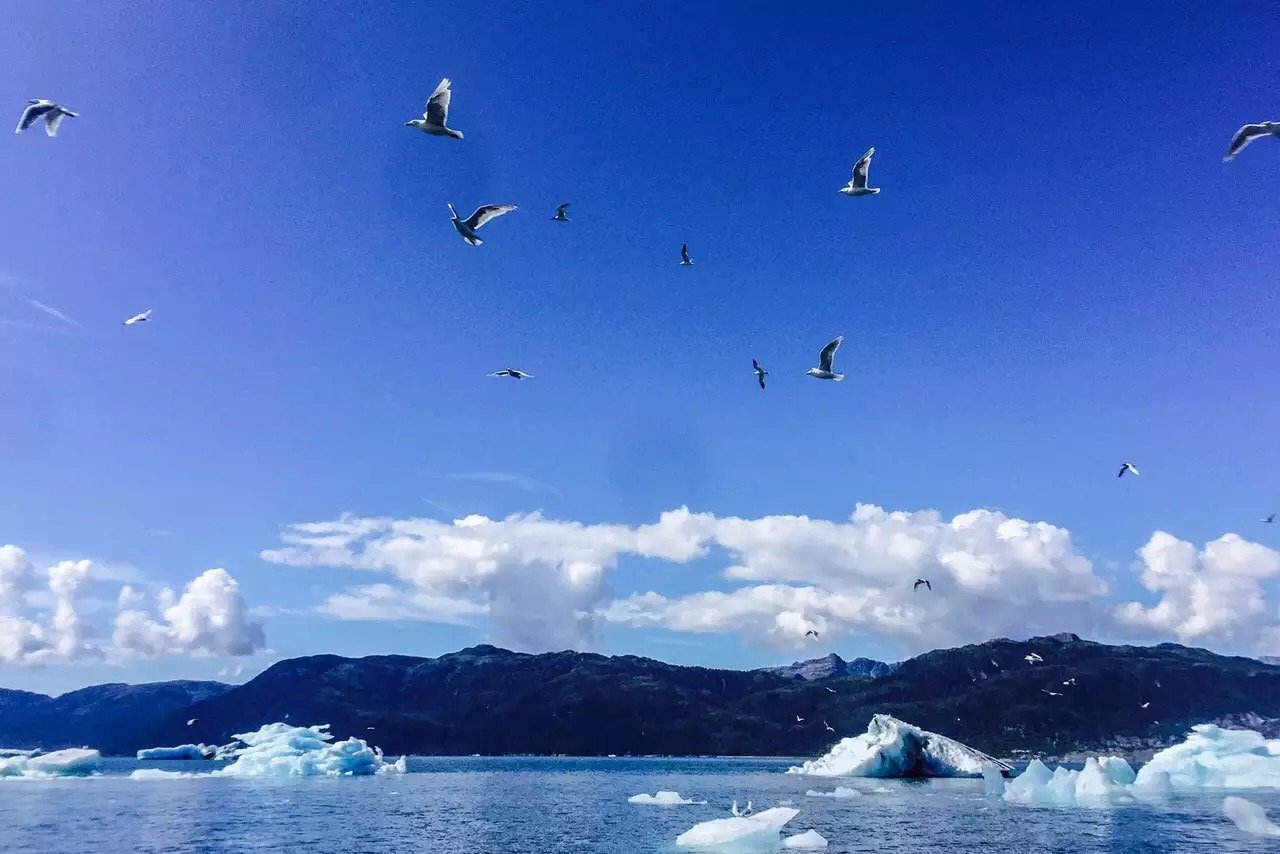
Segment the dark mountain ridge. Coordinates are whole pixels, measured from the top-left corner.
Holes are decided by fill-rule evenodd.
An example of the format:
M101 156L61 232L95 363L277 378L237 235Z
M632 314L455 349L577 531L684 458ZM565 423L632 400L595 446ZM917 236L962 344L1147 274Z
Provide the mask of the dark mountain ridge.
M1086 750L1137 751L1175 742L1195 723L1241 724L1280 735L1280 667L1173 644L1146 647L1105 645L1066 634L1020 641L1004 639L922 654L878 675L861 675L858 664L832 656L784 667L745 672L672 665L646 658L571 652L521 654L483 645L434 658L386 655L353 659L324 654L278 662L242 686L194 682L94 686L56 698L0 689L0 745L51 748L86 744L114 753L188 742L227 743L233 734L283 719L296 724L330 723L335 736L361 736L396 754L713 754L798 755L822 752L836 739L822 724L827 721L840 736L861 733L874 713L887 713L1001 756L1024 751L1058 756Z

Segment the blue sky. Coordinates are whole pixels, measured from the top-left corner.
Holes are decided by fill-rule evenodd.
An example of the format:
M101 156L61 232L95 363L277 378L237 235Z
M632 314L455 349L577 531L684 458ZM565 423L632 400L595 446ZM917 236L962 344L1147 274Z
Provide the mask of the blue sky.
M754 519L785 513L847 521L857 502L951 517L980 507L1061 527L1110 587L1106 602L1155 601L1130 566L1156 530L1200 546L1229 532L1269 547L1277 538L1256 520L1277 507L1276 236L1280 143L1262 139L1229 165L1220 161L1232 132L1245 121L1276 118L1275 5L1247 1L1218 16L1202 3L1051 3L1020 12L948 3L853 4L435 4L313 9L147 4L125 8L54 2L13 7L0 46L11 60L2 89L16 119L26 98L51 97L79 112L52 141L36 129L3 142L7 206L0 231L0 538L41 559L86 558L114 568L94 596L114 602L113 582L180 588L205 569L224 566L265 625L268 648L245 663L310 652L439 654L489 637L487 621L338 620L313 610L340 589L392 579L343 565L298 567L262 560L289 524L357 517L504 516L541 509L548 519L638 527L675 508ZM709 665L754 666L808 654L731 627L710 633L606 621L595 647ZM0 666L0 685L57 691L94 681L211 676L229 661L168 655L145 660ZM625 553L606 577L616 598L653 590L668 598L732 588L720 543L675 567ZM443 75L455 81L451 123L466 140L431 139L404 127ZM521 210L488 226L483 248L466 247L448 223L446 204L512 203ZM851 624L816 651L894 656L915 651L911 642ZM1270 598L1257 624L1188 640L1251 651L1275 617ZM840 333L843 386L804 377L823 342ZM873 199L838 196L855 158L874 144ZM484 377L510 364L537 376L524 384ZM772 371L766 393L753 385L752 356ZM1122 460L1138 463L1142 479L1116 482ZM154 322L125 329L119 321L148 307ZM570 225L549 222L560 201L572 201ZM676 266L686 240L698 265Z

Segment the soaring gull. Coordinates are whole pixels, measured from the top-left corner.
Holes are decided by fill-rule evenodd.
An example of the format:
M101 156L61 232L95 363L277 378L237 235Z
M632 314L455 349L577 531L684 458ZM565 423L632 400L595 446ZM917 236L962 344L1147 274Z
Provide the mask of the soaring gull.
M811 630L806 631L805 637L813 636L816 640L819 636L819 633L815 630L809 629Z
M680 266L692 266L694 262L689 255L687 243L682 245Z
M447 127L447 119L451 96L451 81L447 78L443 78L430 97L425 108L422 118L409 120L405 125L414 127L429 135L446 136L458 139L464 138L462 132Z
M871 160L876 148L872 147L855 163L851 180L845 187L840 188L839 192L849 196L857 196L874 195L880 193L880 188L874 188L868 187L868 173Z
M1130 473L1135 476L1140 476L1140 473L1136 467L1132 463L1124 462L1117 476L1118 478L1123 477L1126 473Z
M65 116L75 117L79 115L48 99L31 99L25 108L15 129L15 135L27 129L38 120L43 117L45 124L45 130L48 137L56 137L60 123Z
M830 342L822 348L819 359L820 365L816 368L812 368L807 371L807 375L821 379L842 382L845 374L833 372L833 362L836 352L843 340L843 336L839 336Z
M559 204L557 211L553 219L555 221L566 222L570 221L566 214L566 210L570 205L570 203Z
M508 377L520 380L531 378L533 376L514 368L509 368L496 371L488 375L491 377Z
M1265 517L1261 521L1266 524L1270 524L1274 523L1276 519L1276 513L1272 513Z
M796 715L796 723L800 723L804 722L804 718L798 715Z
M1232 138L1224 162L1228 162L1232 160L1246 147L1255 140L1268 135L1280 138L1280 121L1269 121L1265 122L1248 124L1241 127Z
M476 234L479 229L491 220L518 209L515 205L507 205L497 204L483 205L475 210L472 215L465 220L460 218L450 202L448 207L452 215L452 223L465 241L472 246L480 246L484 241Z
M1040 663L1044 660L1041 656L1034 652L1024 656L1024 660L1031 664Z
M834 728L829 725L825 719L823 722L825 730L831 732L835 732Z
M123 321L123 325L132 325L143 322L149 321L152 312L151 308L130 317Z
M761 389L765 389L765 377L769 372L760 365L757 360L753 358L753 369Z
M926 586L927 589L931 591L932 590L931 581L921 578L917 578L913 585L913 592L919 588L922 585Z
M192 726L198 719L194 718L193 719L189 719L186 724L188 726Z

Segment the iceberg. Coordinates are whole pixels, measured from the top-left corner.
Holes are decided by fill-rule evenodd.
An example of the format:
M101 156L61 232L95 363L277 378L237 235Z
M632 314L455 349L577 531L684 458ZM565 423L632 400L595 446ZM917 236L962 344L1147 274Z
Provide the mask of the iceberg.
M782 828L800 812L794 808L776 807L748 816L716 819L699 823L678 836L676 840L676 846L701 848L734 846L740 849L756 846L764 846L772 849L777 843L777 837Z
M1133 770L1124 759L1116 757L1088 758L1083 769L1079 771L1059 767L1052 772L1038 759L1032 761L1024 772L1005 786L1003 797L1005 801L1033 805L1075 806L1080 805L1104 806L1130 798L1130 786L1135 778Z
M983 763L982 768L982 774L984 781L984 786L986 794L1002 795L1006 787L1004 777L999 768L992 764L988 763Z
M145 769L135 769L129 775L129 779L146 780L161 780L186 779L208 776L210 775L190 772L170 771L158 769L143 768Z
M140 760L201 760L213 757L218 748L201 744L186 744L173 747L155 747L136 751L136 758Z
M1256 803L1240 797L1228 796L1223 800L1223 812L1242 831L1249 834L1264 837L1280 838L1280 826L1269 820L1264 809Z
M1280 787L1280 739L1269 740L1254 730L1226 730L1210 723L1194 726L1184 742L1157 752L1137 775L1139 784L1151 784L1150 778L1159 773L1166 773L1174 789Z
M783 847L789 849L807 849L811 850L828 848L828 841L814 830L811 829L805 832L785 838L783 842Z
M233 735L246 746L235 751L235 762L225 767L211 772L213 776L243 777L315 776L350 776L395 773L403 773L407 770L404 756L394 763L385 760L382 751L376 747L370 747L364 740L354 737L333 743L328 724L305 727L296 727L280 722L266 725L253 732Z
M984 764L989 764L1004 772L1012 772L1012 766L954 740L919 728L888 715L878 714L873 716L865 734L842 739L826 755L789 769L787 773L829 777L846 776L884 778L913 777L981 777Z
M635 804L641 804L665 806L688 805L705 805L707 801L699 801L682 798L679 793L671 791L658 791L654 796L646 793L634 795L628 798L628 802Z
M862 796L862 793L858 790L841 786L837 786L835 790L831 792L826 792L811 790L806 791L806 796L813 797L822 797L840 799L848 799Z
M102 760L99 751L86 748L70 748L32 756L15 756L0 760L0 777L46 778L53 777L86 776L97 773Z

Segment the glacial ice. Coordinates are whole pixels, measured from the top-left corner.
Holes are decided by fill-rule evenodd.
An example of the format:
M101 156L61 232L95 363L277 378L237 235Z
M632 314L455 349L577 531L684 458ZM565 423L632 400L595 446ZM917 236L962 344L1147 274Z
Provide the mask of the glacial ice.
M1166 772L1174 789L1280 787L1280 739L1269 740L1253 730L1225 730L1215 725L1205 724L1192 727L1192 732L1183 743L1158 751L1137 775L1139 783L1159 772Z
M169 771L158 769L144 768L133 770L129 775L129 779L144 780L167 780L202 777L210 775L200 773L173 771Z
M783 847L789 849L803 849L814 850L827 848L829 842L814 830L810 829L806 832L785 838L783 842Z
M215 776L247 777L299 776L347 776L383 773L403 773L407 770L404 756L393 763L385 760L381 749L369 746L363 739L351 738L333 743L327 724L305 727L297 727L280 722L266 725L253 732L234 735L245 746L236 751L236 760L226 767L212 772Z
M789 769L787 773L829 777L846 776L885 778L910 777L976 777L981 775L984 762L1004 771L1011 770L1011 766L954 740L919 728L888 715L878 714L872 717L865 734L842 739L826 755Z
M743 817L733 817L710 820L695 825L677 837L676 846L700 848L730 846L741 848L756 846L776 846L778 835L782 828L800 812L794 808L776 807Z
M1126 799L1130 796L1130 787L1134 779L1134 772L1125 760L1117 757L1088 758L1083 770L1077 771L1059 767L1052 772L1039 760L1033 760L1023 773L1007 784L1003 796L1006 801L1025 804L1066 806L1087 805L1102 806Z
M70 748L33 756L14 756L0 760L0 777L17 777L30 778L80 776L86 776L98 772L101 760L99 751L85 748Z
M806 796L813 797L822 797L840 799L847 799L861 797L862 793L858 790L841 786L837 786L835 790L828 792L813 790L806 791Z
M1228 796L1223 800L1223 810L1225 814L1243 832L1258 836L1280 838L1280 827L1268 818L1264 809L1256 803L1240 797Z
M996 795L1003 794L1005 787L1005 780L999 768L993 764L989 763L983 763L982 768L982 774L985 784L984 788L986 793Z
M135 757L140 760L201 760L211 757L215 752L217 748L201 744L186 744L173 747L157 747L138 750Z
M628 798L628 802L636 804L642 804L664 806L689 805L705 805L707 801L699 801L683 798L678 792L668 791L658 791L654 796L644 793L634 795Z

